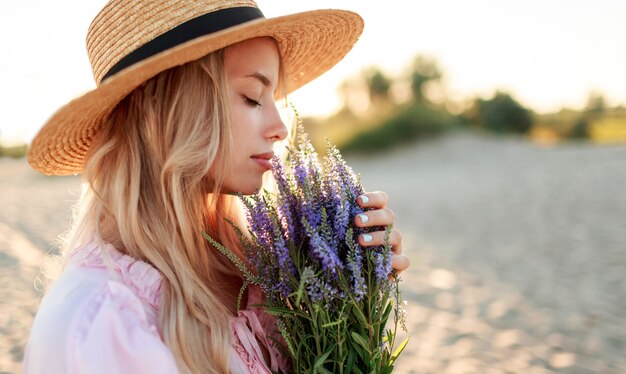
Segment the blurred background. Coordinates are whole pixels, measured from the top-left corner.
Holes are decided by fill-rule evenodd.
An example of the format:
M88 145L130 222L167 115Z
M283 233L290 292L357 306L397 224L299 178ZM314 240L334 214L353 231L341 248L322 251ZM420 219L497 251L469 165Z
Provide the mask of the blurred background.
M339 146L353 168L361 174L366 190L386 190L404 238L404 248L413 264L403 275L410 341L395 371L401 373L626 373L626 194L622 193L626 184L626 49L621 47L626 6L622 1L489 1L485 0L395 1L257 1L267 17L319 8L342 8L356 11L365 19L365 31L352 52L330 72L290 96L317 148L322 150L325 136ZM28 144L41 125L57 108L94 86L84 45L87 27L106 0L33 1L3 5L0 21L0 191L0 373L20 373L23 350L42 291L38 278L47 253L55 253L55 238L67 228L80 187L79 177L43 177L29 169L24 157Z

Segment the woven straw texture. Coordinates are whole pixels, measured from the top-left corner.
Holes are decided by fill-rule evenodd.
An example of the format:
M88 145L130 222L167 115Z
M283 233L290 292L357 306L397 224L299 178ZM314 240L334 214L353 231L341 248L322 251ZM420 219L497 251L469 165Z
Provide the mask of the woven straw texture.
M108 116L120 101L142 83L165 70L197 59L221 48L254 37L269 36L277 40L287 81L285 85L288 93L311 81L332 67L348 53L362 32L363 20L355 13L339 10L318 10L269 19L259 19L191 40L133 65L102 81L106 72L122 58L145 43L184 22L204 14L225 8L243 6L257 6L253 1L215 0L196 1L172 0L143 1L139 0L112 0L104 7L91 24L87 37L87 47L97 88L72 101L61 108L50 118L34 139L29 149L28 160L34 169L46 175L63 175L76 174L82 171L88 150L96 132L106 125Z

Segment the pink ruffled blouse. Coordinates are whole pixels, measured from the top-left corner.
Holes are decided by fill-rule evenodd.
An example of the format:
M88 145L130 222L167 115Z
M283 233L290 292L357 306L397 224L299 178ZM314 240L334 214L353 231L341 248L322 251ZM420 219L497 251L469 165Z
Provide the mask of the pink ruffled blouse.
M158 311L162 280L160 273L149 264L120 253L111 244L103 247L111 259L114 272L110 272L100 249L94 240L73 252L68 258L68 264L64 272L45 296L35 318L24 358L24 372L30 373L178 373L177 367L172 353L164 343L157 327ZM230 353L230 373L268 373L288 370L288 362L276 351L265 332L275 327L272 318L258 310L242 310L231 320L232 342ZM248 305L260 302L262 297L259 288L249 288ZM265 362L260 344L264 345L270 357L270 362Z

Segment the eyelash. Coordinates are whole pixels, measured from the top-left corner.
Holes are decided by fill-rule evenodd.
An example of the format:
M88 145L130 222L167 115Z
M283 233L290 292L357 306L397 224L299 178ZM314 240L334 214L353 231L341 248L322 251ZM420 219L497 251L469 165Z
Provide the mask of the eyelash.
M243 97L246 103L254 107L261 106L262 106L260 102L256 100L250 98L244 95L243 96Z

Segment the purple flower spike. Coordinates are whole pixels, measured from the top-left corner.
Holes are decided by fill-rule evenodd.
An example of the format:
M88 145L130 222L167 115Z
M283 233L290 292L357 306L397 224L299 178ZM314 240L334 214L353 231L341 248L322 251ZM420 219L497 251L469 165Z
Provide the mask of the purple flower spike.
M382 253L380 252L376 253L376 262L375 273L377 281L381 284L386 284L388 277L392 270L391 265L391 260L388 251L383 249Z
M301 240L296 234L296 227L295 222L299 221L299 216L297 206L297 202L294 195L294 189L289 179L285 174L281 160L275 155L272 160L273 170L273 176L277 184L279 196L278 195L279 202L277 208L280 218L280 222L287 238L294 241Z
M321 236L321 235L305 222L306 231L308 236L309 236L310 242L309 242L311 253L322 265L322 269L329 274L333 274L336 273L336 269L343 269L343 265L340 260L337 254Z
M268 249L272 248L273 244L271 231L269 231L271 227L271 219L265 202L259 198L255 198L253 208L247 212L251 231L256 234L257 240L258 242L263 248Z

